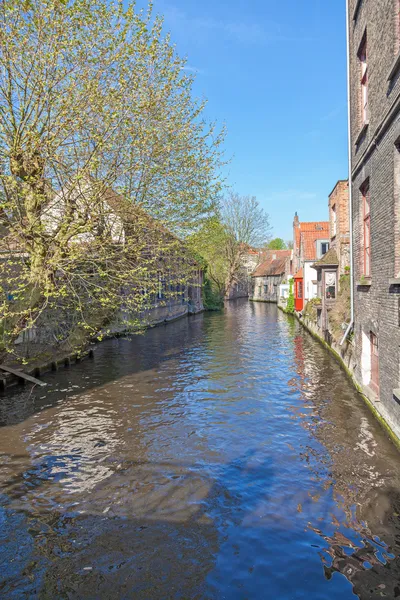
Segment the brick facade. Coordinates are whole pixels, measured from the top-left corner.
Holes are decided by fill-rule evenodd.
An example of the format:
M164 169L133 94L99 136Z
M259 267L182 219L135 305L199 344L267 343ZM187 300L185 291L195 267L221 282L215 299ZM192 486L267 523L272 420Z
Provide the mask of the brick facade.
M337 182L329 197L328 203L329 215L330 243L330 248L334 248L339 262L339 275L343 275L346 271L346 267L350 267L350 236L349 213L349 185L347 180L342 180Z
M354 328L355 360L355 377L377 409L398 436L400 435L400 405L393 391L400 387L400 329L399 325L400 289L400 253L400 156L397 144L400 138L400 60L396 60L399 56L399 3L394 0L349 0L350 108L353 231L355 324ZM368 104L367 117L363 122L360 49L366 39L368 83ZM368 201L363 199L368 185Z

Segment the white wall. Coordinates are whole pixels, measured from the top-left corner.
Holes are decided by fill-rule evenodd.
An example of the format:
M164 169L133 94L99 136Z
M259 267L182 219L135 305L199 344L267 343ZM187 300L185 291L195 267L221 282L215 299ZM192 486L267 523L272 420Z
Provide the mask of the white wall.
M317 273L315 269L313 269L311 265L316 261L304 261L304 268L303 272L304 278L304 298L306 301L317 297L317 284L313 284L312 282L317 280Z
M369 385L371 381L371 342L369 336L362 332L362 344L361 363L362 383L365 385Z

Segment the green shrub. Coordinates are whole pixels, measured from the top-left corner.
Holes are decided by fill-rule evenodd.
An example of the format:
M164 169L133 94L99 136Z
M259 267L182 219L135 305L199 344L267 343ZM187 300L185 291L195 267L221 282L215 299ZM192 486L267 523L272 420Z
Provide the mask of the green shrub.
M207 275L205 275L203 286L203 304L205 310L214 311L222 309L224 304L223 299L219 291L215 289Z
M289 313L293 314L295 310L294 296L293 281L292 277L289 281L289 294L286 309Z

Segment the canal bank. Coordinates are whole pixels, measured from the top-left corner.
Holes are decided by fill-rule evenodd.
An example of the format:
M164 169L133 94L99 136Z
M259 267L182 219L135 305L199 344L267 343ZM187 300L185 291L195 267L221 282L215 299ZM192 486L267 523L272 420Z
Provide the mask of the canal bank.
M396 596L400 574L400 482L399 455L346 378L336 360L299 325L271 304L232 302L223 313L206 313L176 322L130 339L111 339L98 346L94 361L84 361L71 369L47 374L45 390L16 389L0 400L0 594L2 598L211 598L256 599L273 598L329 600L358 597L364 600Z
M393 419L391 414L386 410L384 405L374 393L360 382L356 376L356 370L355 355L352 341L346 339L342 347L329 336L327 340L320 336L320 331L313 320L305 316L295 312L293 316L309 333L333 355L342 367L363 400L397 447L400 450L400 425ZM289 314L282 306L278 306L284 313Z
M62 352L58 351L54 348L51 353L48 349L31 360L27 360L25 365L21 366L19 362L8 361L7 365L11 366L14 370L24 374L38 378L52 371L57 371L61 368L65 367L67 368L88 358L93 358L96 345L106 340L122 337L128 337L134 335L139 335L148 330L157 327L165 326L181 319L188 318L196 314L200 314L205 310L201 301L197 306L191 307L189 311L188 305L182 306L180 302L179 307L173 306L172 311L170 307L162 307L158 311L154 308L151 312L151 318L147 315L141 315L141 329L134 332L124 329L120 330L117 326L111 327L112 331L104 331L101 336L101 339L97 338L92 340L91 344L81 348ZM19 384L25 386L25 379L21 376L0 369L0 392L4 392L10 388Z

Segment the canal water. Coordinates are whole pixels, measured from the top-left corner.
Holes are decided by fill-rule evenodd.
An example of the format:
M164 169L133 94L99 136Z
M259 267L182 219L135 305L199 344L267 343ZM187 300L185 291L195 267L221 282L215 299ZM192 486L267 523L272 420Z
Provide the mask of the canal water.
M230 303L225 312L200 315L127 339L110 340L96 347L95 359L46 376L47 388L20 388L0 399L0 598L89 599L351 599L400 598L400 455L370 413L335 360L292 319L282 314L272 304Z

